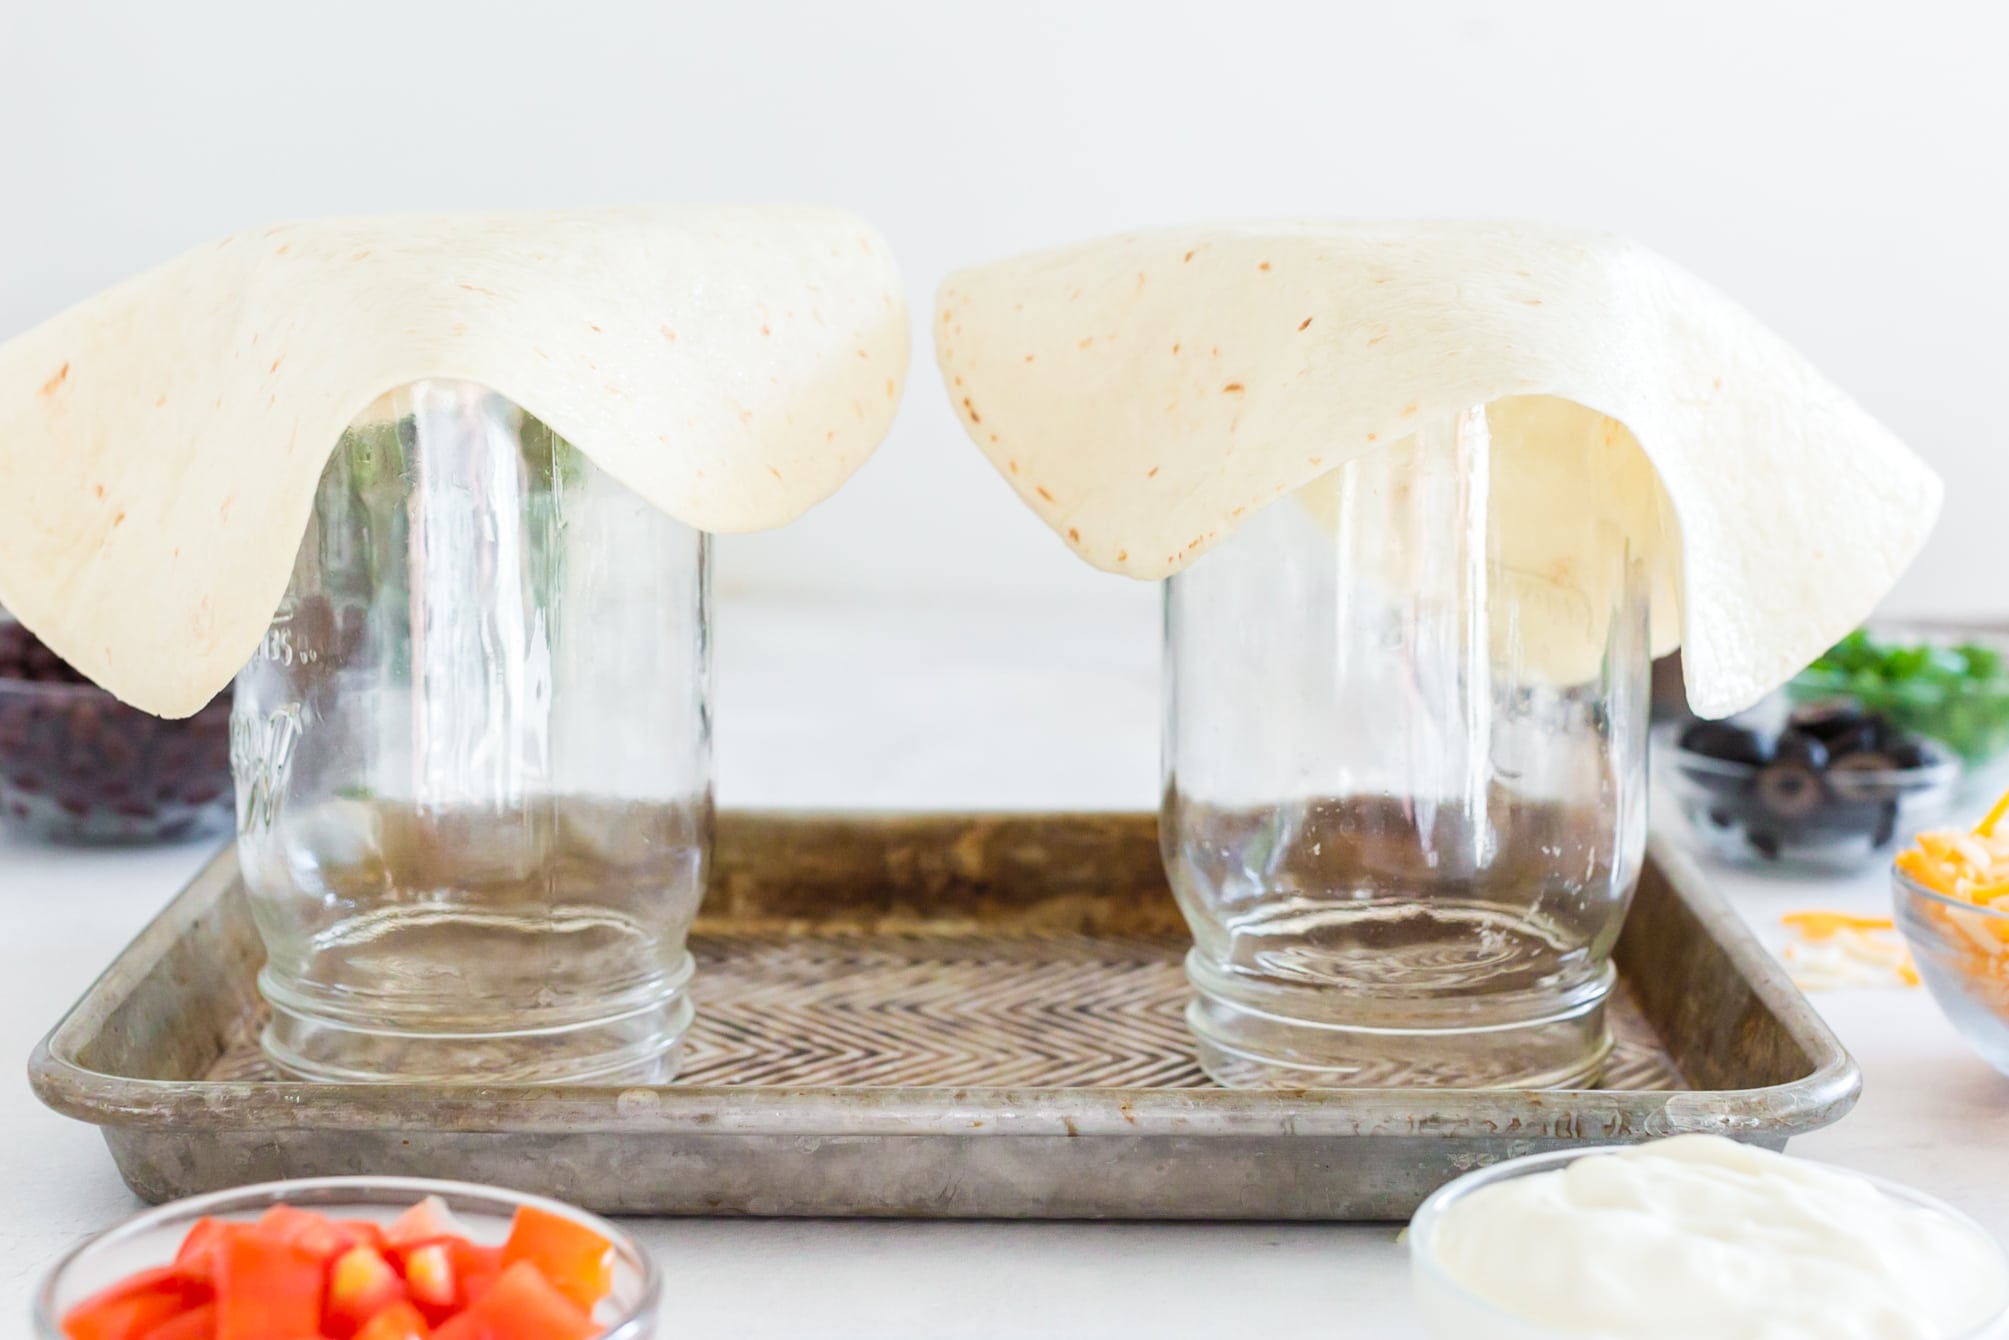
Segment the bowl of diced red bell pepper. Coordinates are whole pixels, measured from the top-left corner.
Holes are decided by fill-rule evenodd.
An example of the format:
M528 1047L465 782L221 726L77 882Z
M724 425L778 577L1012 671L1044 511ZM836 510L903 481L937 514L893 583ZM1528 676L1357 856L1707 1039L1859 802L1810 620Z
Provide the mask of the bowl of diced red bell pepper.
M638 1245L605 1221L554 1201L473 1185L392 1178L327 1178L265 1184L183 1200L142 1214L69 1253L46 1278L35 1305L40 1340L644 1340L653 1333L660 1287L652 1261Z

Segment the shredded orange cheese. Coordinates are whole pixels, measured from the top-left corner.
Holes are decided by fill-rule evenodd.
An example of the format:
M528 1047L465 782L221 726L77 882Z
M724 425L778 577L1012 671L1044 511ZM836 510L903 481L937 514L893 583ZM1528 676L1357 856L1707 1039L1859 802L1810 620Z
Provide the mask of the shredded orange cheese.
M1975 829L1976 834L1982 836L1992 836L1994 831L2005 815L2009 815L2009 791L2005 791Z
M1898 854L1895 865L1921 886L1953 902L1971 905L1972 911L1942 903L1917 906L1915 913L1934 927L1944 947L1929 952L1932 960L1958 973L1968 993L2009 1020L2009 833L1998 832L2009 813L2009 793L2004 794L1970 833L1947 830L1919 834L1915 846Z
M1810 910L1788 914L1782 918L1782 925L1798 930L1809 939L1827 938L1843 930L1868 931L1887 931L1895 928L1893 920L1887 917L1870 917L1831 911Z
M1997 834L1997 827L2009 809L2009 792L2004 795L1972 831L1940 830L1918 834L1915 846L1898 854L1895 864L1922 886L1947 897L1988 907L2009 895L2009 834Z

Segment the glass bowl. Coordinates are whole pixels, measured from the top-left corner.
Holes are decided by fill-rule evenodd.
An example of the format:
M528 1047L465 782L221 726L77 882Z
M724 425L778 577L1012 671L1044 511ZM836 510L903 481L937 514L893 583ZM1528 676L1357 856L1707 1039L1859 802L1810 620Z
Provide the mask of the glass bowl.
M471 1239L483 1245L498 1245L506 1238L511 1218L519 1207L530 1206L574 1220L606 1238L614 1247L613 1290L593 1316L604 1329L599 1340L646 1340L656 1332L662 1282L652 1259L631 1237L601 1218L561 1203L492 1187L415 1178L371 1177L328 1177L264 1183L180 1200L143 1212L70 1251L51 1268L34 1297L34 1319L36 1340L65 1340L59 1321L70 1308L139 1270L169 1263L188 1229L203 1216L248 1221L280 1202L341 1218L374 1220L385 1224L427 1196L439 1196L455 1214Z
M1887 771L1830 769L1819 774L1799 774L1796 789L1779 787L1771 768L1715 758L1683 748L1670 739L1663 743L1670 760L1661 775L1696 844L1711 856L1735 865L1821 872L1845 872L1866 868L1947 814L1957 794L1963 770L1958 760L1937 745L1930 746L1935 761L1923 767Z
M1902 870L1893 870L1895 921L1910 948L1920 977L1941 1009L1965 1040L1997 1070L2009 1076L2009 908L1977 905L1930 890Z
M59 675L74 675L19 624L0 613L0 826L46 841L100 845L156 843L216 836L229 830L234 817L229 760L230 697L226 692L188 720L163 720L127 706L91 683Z
M1436 1191L1414 1216L1407 1233L1413 1296L1427 1336L1437 1340L1622 1340L1603 1332L1561 1331L1521 1318L1476 1295L1453 1280L1436 1255L1435 1237L1443 1217L1458 1201L1487 1186L1511 1179L1559 1170L1579 1158L1620 1152L1629 1146L1602 1146L1542 1153L1509 1160L1470 1172ZM1911 1207L1937 1212L1992 1244L1995 1238L1968 1216L1938 1200L1898 1184L1849 1171L1893 1199ZM1945 1340L1980 1340L2001 1335L2009 1318L2009 1298L1999 1311L1979 1326Z

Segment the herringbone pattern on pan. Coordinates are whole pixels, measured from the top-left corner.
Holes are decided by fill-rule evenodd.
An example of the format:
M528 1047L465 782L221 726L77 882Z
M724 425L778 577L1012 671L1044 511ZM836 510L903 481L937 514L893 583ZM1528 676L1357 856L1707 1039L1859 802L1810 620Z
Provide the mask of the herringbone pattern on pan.
M1200 1088L1210 1084L1196 1066L1181 1015L1188 993L1181 966L1183 938L1100 937L1072 934L929 934L715 935L692 938L699 971L693 987L697 1010L680 1084L778 1087L943 1086L1038 1088ZM1625 1090L1668 1090L1688 1087L1622 984L1610 1013L1618 1043L1602 1087ZM256 1048L256 1028L248 1027L211 1072L211 1079L272 1079Z

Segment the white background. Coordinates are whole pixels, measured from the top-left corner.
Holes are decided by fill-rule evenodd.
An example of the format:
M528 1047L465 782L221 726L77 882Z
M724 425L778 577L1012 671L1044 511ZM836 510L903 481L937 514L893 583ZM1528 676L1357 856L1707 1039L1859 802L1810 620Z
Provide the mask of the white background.
M918 592L972 599L1103 600L1140 612L1152 592L1082 566L1009 496L952 421L921 337L934 286L956 264L1131 227L1232 216L1489 214L1591 224L1638 236L1741 300L1795 342L1949 477L1951 501L1934 542L1892 603L1910 612L2003 615L2009 468L2009 77L2009 5L1756 0L1364 3L924 3L445 3L0 0L0 338L179 250L244 226L327 213L657 200L775 199L837 202L875 220L903 260L921 359L893 438L844 493L790 528L720 546L725 592Z

